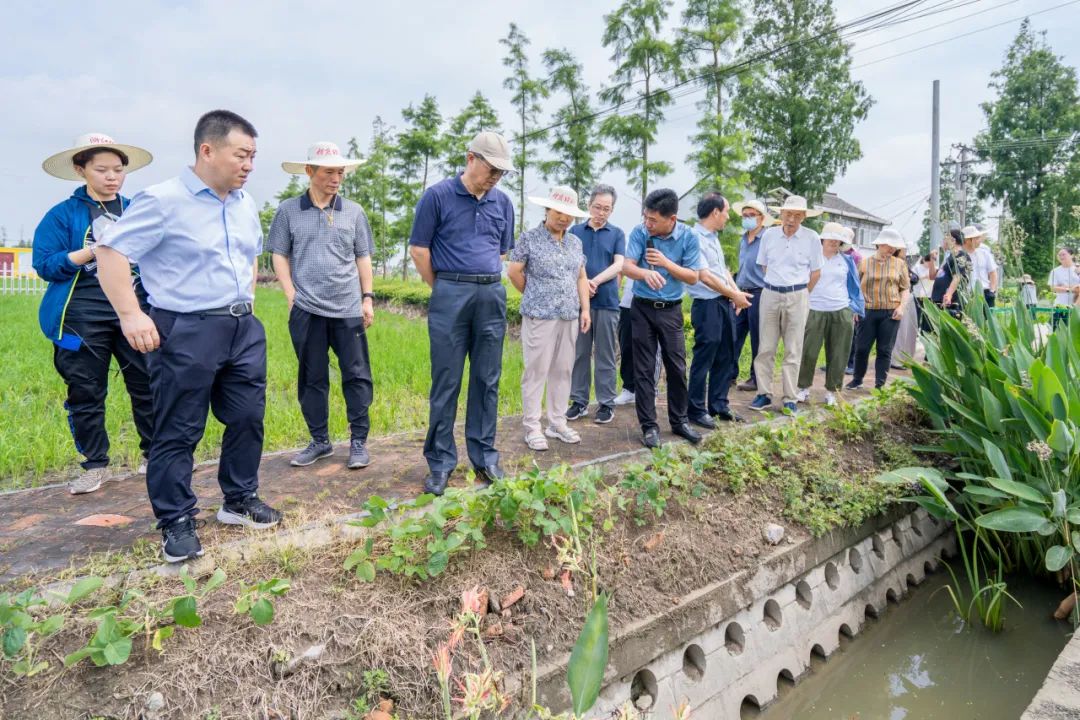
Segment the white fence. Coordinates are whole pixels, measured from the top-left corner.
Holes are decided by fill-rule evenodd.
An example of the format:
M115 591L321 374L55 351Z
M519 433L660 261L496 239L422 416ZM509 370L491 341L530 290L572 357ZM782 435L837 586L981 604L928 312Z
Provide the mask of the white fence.
M0 265L0 295L29 294L36 294L43 293L48 284L35 274L17 274L13 265L9 264Z

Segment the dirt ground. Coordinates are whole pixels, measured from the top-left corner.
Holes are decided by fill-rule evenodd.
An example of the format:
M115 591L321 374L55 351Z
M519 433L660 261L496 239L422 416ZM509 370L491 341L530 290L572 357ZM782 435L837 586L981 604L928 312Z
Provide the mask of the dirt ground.
M507 676L527 681L530 671L530 639L535 639L539 664L570 651L590 603L586 577L575 578L576 597L568 597L558 580L544 579L556 556L549 545L524 548L509 532L491 531L487 549L455 556L449 572L420 585L380 571L373 584L364 584L342 569L342 561L357 544L350 542L308 553L300 550L274 553L244 564L225 567L230 583L199 604L204 626L196 629L179 628L160 654L138 639L129 662L114 668L94 668L87 660L71 670L60 670L63 657L93 635L91 623L69 621L61 632L43 642L40 657L53 663L49 671L29 680L17 680L9 673L0 674L0 717L18 720L177 718L360 719L347 713L351 701L363 694L363 672L384 669L401 718L430 719L439 716L439 689L431 661L433 649L448 637L462 591L476 585L487 588L492 597L501 597L523 584L525 597L510 609L510 618L487 615L485 627L500 619L502 632L485 643L493 664ZM732 493L731 478L714 474L704 478L708 492L684 506L672 502L660 520L641 526L617 510L615 528L595 547L599 588L613 593L609 608L612 631L669 608L690 592L751 566L767 548L760 531L768 521L786 525L788 542L800 541L810 533L784 516L785 500L779 487L766 482L749 483L742 492ZM838 467L848 468L846 482L863 483L891 466L879 448L911 443L919 429L888 422L883 436L822 447ZM260 628L233 611L234 580L289 577L292 589L277 601L274 623ZM168 578L147 590L155 598L181 594L180 582ZM159 715L144 715L151 693L161 693L166 703ZM321 646L320 655L283 674L287 662ZM477 660L460 654L454 660L456 671ZM785 472L802 464L788 457Z

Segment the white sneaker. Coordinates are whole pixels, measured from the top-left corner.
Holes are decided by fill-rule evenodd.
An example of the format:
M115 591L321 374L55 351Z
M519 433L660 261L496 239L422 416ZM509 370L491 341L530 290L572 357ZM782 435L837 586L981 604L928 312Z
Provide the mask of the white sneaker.
M552 426L548 426L544 433L547 437L559 440L568 444L575 444L580 443L581 438L577 431L569 427L559 428Z
M536 431L527 434L525 438L525 442L530 449L536 451L545 451L549 449L549 446L542 432Z
M69 490L70 494L74 495L90 493L99 489L104 481L109 478L109 472L108 467L102 467L84 470L80 475L69 482Z
M827 406L836 406L836 398L834 393L826 391L825 396L825 402Z
M624 389L616 396L613 403L617 406L623 406L633 404L635 403L635 393Z
M810 392L808 388L798 391L795 398L797 403L804 403L809 400Z

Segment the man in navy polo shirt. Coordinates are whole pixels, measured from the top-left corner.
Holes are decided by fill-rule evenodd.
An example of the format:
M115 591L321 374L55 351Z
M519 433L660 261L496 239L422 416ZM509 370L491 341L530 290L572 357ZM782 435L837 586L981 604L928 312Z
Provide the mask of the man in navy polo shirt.
M616 345L619 321L618 275L621 271L625 252L625 234L621 229L609 223L608 219L614 208L617 192L609 185L600 184L595 187L590 196L589 207L590 219L571 228L570 232L581 240L586 258L586 269L591 293L590 308L592 316L592 326L589 332L579 334L576 343L576 356L572 375L571 404L566 416L569 421L588 415L593 355L595 351L595 377L596 397L599 404L595 418L596 423L604 424L613 420L616 392Z
M417 206L410 241L410 254L421 277L432 289L428 313L432 381L429 426L423 452L430 468L423 490L441 496L458 461L453 432L466 355L471 362L465 428L467 451L479 480L488 484L504 476L495 444L498 414L498 390L506 322L506 292L502 282L502 257L513 247L514 211L508 196L495 188L501 177L514 170L509 146L501 135L481 131L468 146L465 172L427 188Z
M688 423L688 400L682 306L683 286L696 284L699 278L699 240L689 227L677 221L678 197L672 189L658 189L648 194L644 204L642 224L634 228L629 236L623 273L634 282L631 315L635 375L635 404L645 447L658 447L660 442L655 405L655 360L658 343L666 371L668 387L668 415L673 433L695 444L702 438Z

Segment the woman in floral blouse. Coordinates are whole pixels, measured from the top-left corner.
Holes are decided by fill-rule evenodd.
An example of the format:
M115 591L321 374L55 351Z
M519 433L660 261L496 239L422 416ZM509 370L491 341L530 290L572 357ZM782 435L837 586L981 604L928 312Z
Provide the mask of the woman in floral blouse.
M537 226L522 233L509 257L508 277L522 295L520 307L524 368L522 376L522 402L526 444L533 450L548 450L547 437L567 443L580 443L580 435L567 424L566 416L578 333L588 332L591 324L589 305L590 293L581 239L567 231L575 219L588 217L588 212L579 209L577 193L568 187L555 186L547 198L529 197L530 202L546 208L544 220ZM545 384L547 389L548 427L542 432L540 420Z

